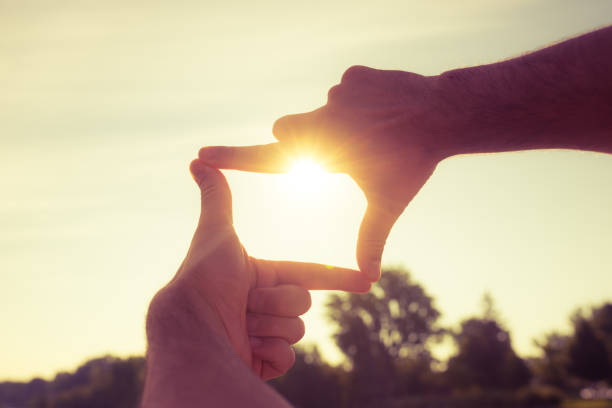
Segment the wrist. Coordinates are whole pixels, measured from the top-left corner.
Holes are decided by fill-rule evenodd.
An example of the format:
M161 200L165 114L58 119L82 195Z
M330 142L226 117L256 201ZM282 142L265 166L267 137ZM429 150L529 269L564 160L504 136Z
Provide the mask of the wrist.
M194 305L187 294L170 286L161 290L152 300L147 317L147 370L141 408L168 407L231 406L249 406L249 399L253 397L248 391L259 386L258 380L233 349L224 331L219 327L212 311L203 315L199 304L197 314L193 309Z
M475 149L473 145L480 144L477 139L482 138L480 131L475 125L479 120L478 116L483 115L483 110L478 107L482 98L474 84L478 67L449 70L435 77L435 93L436 103L440 120L440 127L438 134L436 152L441 158L462 154L473 153Z
M183 358L190 359L196 354L208 353L211 347L219 348L229 343L227 335L218 317L207 304L194 300L193 296L197 296L188 289L179 286L175 283L171 283L156 294L151 302L147 315L146 324L146 333L148 345L148 353L172 356L174 360Z

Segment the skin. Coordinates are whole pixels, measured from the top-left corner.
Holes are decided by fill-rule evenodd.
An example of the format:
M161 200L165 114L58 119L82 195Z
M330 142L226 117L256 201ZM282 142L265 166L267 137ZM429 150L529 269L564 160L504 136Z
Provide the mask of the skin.
M147 318L147 376L142 407L213 406L285 407L289 404L260 380L283 373L293 362L289 344L301 335L294 320L309 306L304 289L341 289L367 292L370 283L354 271L341 269L329 270L324 265L261 261L247 256L231 225L231 196L222 173L205 165L262 172L283 172L294 155L310 154L325 162L330 170L349 173L363 189L369 204L361 226L357 248L357 262L369 280L378 280L384 243L394 222L443 159L457 154L488 153L530 149L564 148L612 153L612 36L612 26L527 55L500 63L451 71L431 77L400 71L386 71L357 66L347 69L340 84L330 90L327 104L313 112L283 117L274 124L273 133L280 142L261 146L203 148L191 168L202 193L202 214L189 253L174 279L153 298ZM287 324L249 325L250 313L282 319ZM249 343L249 337L263 339Z
M274 123L273 134L279 142L266 145L239 147L206 147L200 150L199 158L215 167L270 173L286 171L291 160L298 155L310 155L323 162L329 170L350 174L363 191L369 203L360 228L357 246L357 264L371 281L379 280L381 259L386 239L394 223L431 175L440 161L456 154L488 153L532 149L564 148L612 153L612 26L521 57L494 64L450 71L430 77L402 71L385 71L355 65L345 72L340 83L329 90L327 104L311 112L282 117Z
M231 192L221 172L195 160L191 165L191 171L201 190L202 209L199 223L186 257L172 281L157 293L151 303L147 318L147 375L142 407L202 406L203 401L228 406L281 406L286 403L261 381L276 377L284 373L293 365L295 356L290 346L301 338L304 332L303 322L297 317L307 311L310 306L310 296L307 289L332 289L366 293L371 285L358 271L316 264L261 260L248 256L232 226Z

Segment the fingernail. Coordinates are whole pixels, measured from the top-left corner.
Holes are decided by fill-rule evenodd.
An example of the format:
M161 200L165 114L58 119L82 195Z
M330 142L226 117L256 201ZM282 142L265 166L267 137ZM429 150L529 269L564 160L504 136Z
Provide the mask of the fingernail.
M380 271L381 267L380 261L376 260L370 263L366 271L366 274L369 279L373 280L377 280L380 275Z
M195 181L199 184L200 180L202 176L206 171L206 166L198 159L196 159L191 162L189 169L191 174Z
M192 172L199 173L203 171L206 167L205 164L199 159L197 158L193 160L190 165L190 169Z
M203 160L208 161L214 160L218 158L220 154L220 152L222 148L218 147L205 147L199 150L199 158Z
M263 344L263 340L261 338L257 337L250 337L249 335L249 341L251 348L255 348L259 347Z

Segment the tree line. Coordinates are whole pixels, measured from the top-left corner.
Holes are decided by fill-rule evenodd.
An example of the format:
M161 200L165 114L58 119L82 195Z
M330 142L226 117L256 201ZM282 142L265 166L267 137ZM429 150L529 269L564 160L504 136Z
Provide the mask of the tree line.
M334 367L322 359L316 346L299 347L296 351L296 364L286 375L269 383L297 407L504 407L555 406L569 398L590 397L612 398L612 302L592 308L588 313L577 311L571 317L573 330L570 334L550 333L535 342L541 352L537 358L523 359L513 349L509 332L500 321L490 295L484 295L482 314L465 319L456 329L439 325L440 312L423 287L412 279L408 271L388 268L369 293L360 295L344 293L331 295L326 305L327 316L335 328L334 340L346 358L346 364ZM26 383L8 382L0 383L0 407L55 408L105 407L130 408L137 407L144 380L145 362L142 357L123 359L107 356L86 362L73 373L60 373L51 381L36 379ZM456 350L446 361L440 361L431 354L432 346L450 337Z

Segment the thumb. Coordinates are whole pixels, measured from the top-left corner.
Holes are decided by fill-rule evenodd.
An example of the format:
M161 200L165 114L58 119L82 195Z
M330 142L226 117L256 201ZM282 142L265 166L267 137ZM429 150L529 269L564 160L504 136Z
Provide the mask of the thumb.
M369 202L359 230L359 234L357 244L357 261L360 269L370 281L378 281L381 273L381 263L382 255L386 241L392 227L402 211L401 209L395 209L375 203Z
M223 174L218 169L205 165L201 160L197 159L190 163L190 170L193 177L200 189L201 193L201 207L200 224L223 224L232 225L233 221L232 214L232 199L230 190L227 182Z

